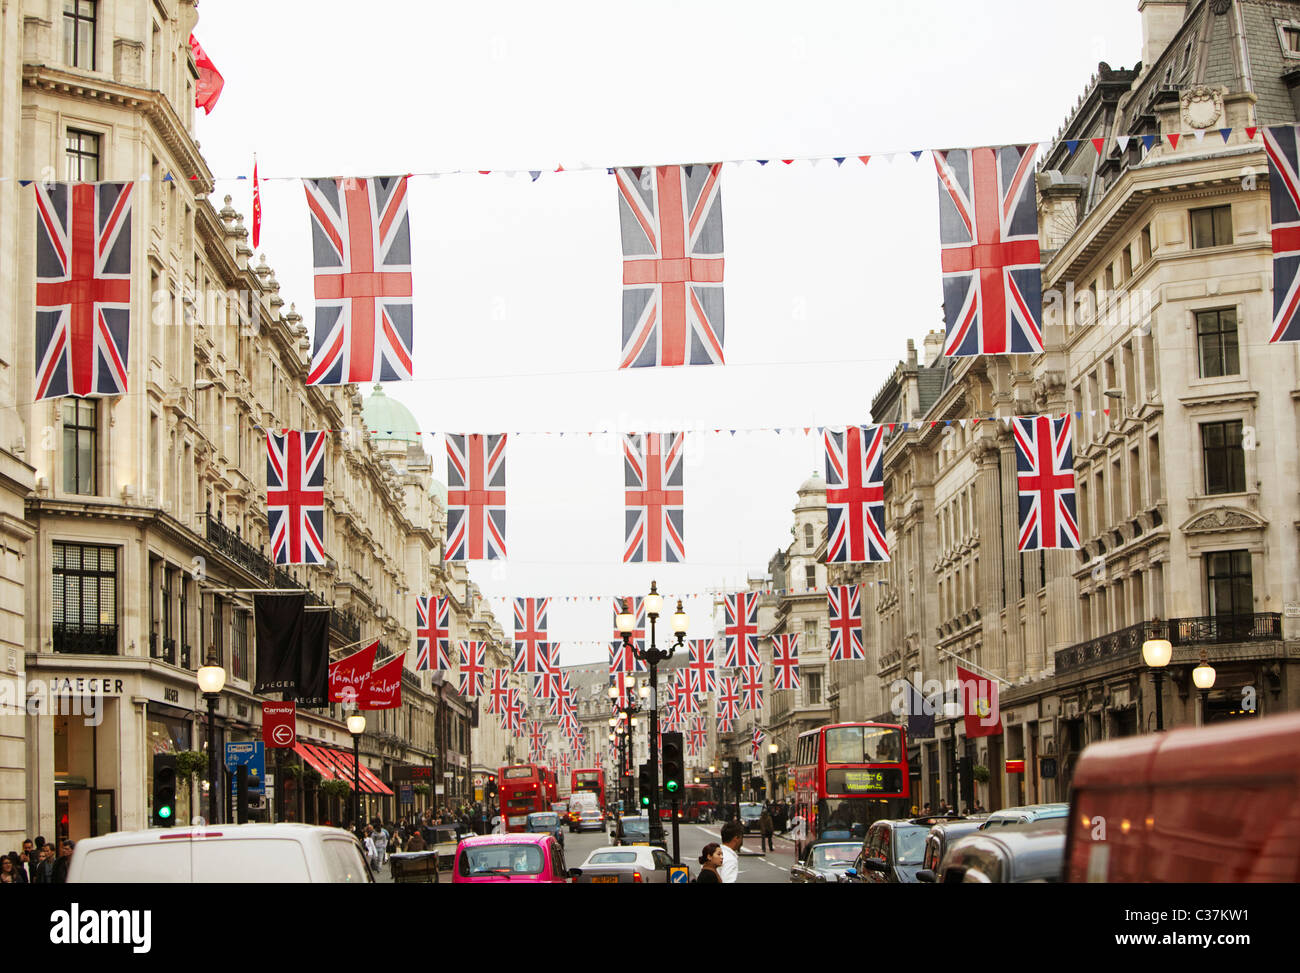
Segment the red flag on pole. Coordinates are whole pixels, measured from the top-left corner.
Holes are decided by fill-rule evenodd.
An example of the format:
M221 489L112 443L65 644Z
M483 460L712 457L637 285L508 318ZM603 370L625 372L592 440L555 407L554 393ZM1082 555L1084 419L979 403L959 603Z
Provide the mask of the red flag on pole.
M206 54L192 33L189 38L191 49L199 74L195 96L195 107L204 109L206 114L210 114L216 103L224 86L224 79L210 58Z
M961 697L964 713L965 737L970 738L999 735L1003 732L999 708L999 688L996 679L988 679L957 665L957 676L961 686Z
M356 702L370 678L378 648L378 640L374 640L370 645L351 655L330 664L329 669L329 701L333 703Z
M369 679L362 688L358 704L359 708L370 710L398 708L402 705L401 700L401 685L405 653L400 653L371 674Z
M260 191L260 183L258 175L257 162L255 157L253 179L252 218L252 243L254 249L258 248L260 239L261 210Z

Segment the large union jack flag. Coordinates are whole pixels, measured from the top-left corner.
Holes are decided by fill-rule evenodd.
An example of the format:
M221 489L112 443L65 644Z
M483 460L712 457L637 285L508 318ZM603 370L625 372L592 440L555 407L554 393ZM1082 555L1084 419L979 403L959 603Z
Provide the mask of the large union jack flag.
M740 675L740 692L744 708L751 711L758 711L762 709L763 703L763 667L759 665L741 667L739 671Z
M564 750L559 756L559 765L560 773L567 778L571 772L570 755L568 750Z
M956 149L933 152L939 181L941 254L946 335L944 354L950 356L1041 352L1042 348L1040 257L1034 176L1035 145Z
M507 697L503 705L501 727L517 737L522 737L524 733L525 717L525 707L522 690L513 688L508 691Z
M534 676L532 682L533 689L532 694L535 699L554 699L561 687L561 674L559 666L559 643L543 643L543 650L541 660L543 668L541 673Z
M623 259L623 344L621 367L723 364L724 335L722 210L720 188L721 164L615 169L618 188Z
M360 179L305 179L304 184L311 220L314 273L315 318L313 352L306 384L333 385L404 380L412 377L413 310L412 305L412 265L407 204L407 176Z
M1271 235L1273 259L1273 316L1270 342L1300 341L1300 160L1300 126L1272 126L1264 130L1264 142L1269 162L1271 217Z
M269 532L274 564L324 564L326 559L323 547L324 529L324 457L326 434L320 431L310 432L287 431L283 434L267 432L267 503Z
M549 598L536 598L516 597L514 609L514 655L513 671L517 673L542 674L546 668L543 656L547 645L547 610L549 606Z
M488 702L487 711L492 714L503 715L510 698L511 688L509 684L510 671L502 668L492 668L491 673L491 679L488 694Z
M736 676L731 674L719 676L716 701L720 732L730 732L729 728L723 729L721 724L724 719L729 722L739 717L740 703L740 693Z
M90 184L34 183L36 198L35 399L65 396L113 396L127 393L131 296L132 182Z
M828 586L829 623L831 632L830 661L865 661L865 653L862 640L860 585Z
M827 429L824 434L828 527L827 563L873 562L890 560L884 525L883 459L885 426L849 426L843 433Z
M448 478L446 561L505 559L506 555L505 529L506 511L506 470L505 461L507 434L447 434Z
M625 533L624 562L680 562L684 560L684 433L649 433L625 435L624 440L625 474Z
M464 697L476 697L482 693L485 669L486 644L480 641L462 640L459 644L459 674L458 693Z
M1047 416L1016 417L1012 423L1016 450L1019 509L1018 551L1042 549L1079 549L1081 545L1077 516L1071 436L1071 416L1067 413L1058 419Z
M450 598L443 596L417 596L417 620L417 672L432 668L438 670L449 670L452 665L450 654ZM431 606L434 613L430 614Z
M724 631L725 641L724 668L730 668L760 665L758 642L758 594L750 592L738 592L724 596L725 622Z
M715 641L711 639L698 639L689 641L689 660L687 666L688 683L691 691L697 694L713 693L716 688Z
M753 761L757 762L761 760L761 751L765 740L765 736L761 729L756 726L753 730L751 740L751 756Z
M772 637L773 647L771 660L772 670L772 690L792 690L799 689L801 685L798 657L799 651L799 634L781 634Z

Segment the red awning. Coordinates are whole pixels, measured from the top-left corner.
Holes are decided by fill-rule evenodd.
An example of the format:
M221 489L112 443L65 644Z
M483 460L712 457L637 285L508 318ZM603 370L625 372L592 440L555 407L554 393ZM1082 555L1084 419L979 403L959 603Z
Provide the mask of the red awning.
M305 744L296 742L293 746L294 751L307 763L320 773L323 779L328 780L337 779L339 775L330 762L315 752L315 748Z
M393 796L393 792L362 762L359 767L358 777L363 791L380 795ZM330 751L330 756L343 765L348 775L347 779L351 781L353 774L353 761L352 754L342 751Z

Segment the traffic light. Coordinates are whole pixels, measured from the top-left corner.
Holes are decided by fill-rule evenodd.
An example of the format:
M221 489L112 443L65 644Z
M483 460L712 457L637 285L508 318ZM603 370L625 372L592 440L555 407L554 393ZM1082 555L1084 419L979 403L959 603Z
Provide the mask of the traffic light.
M236 780L236 813L238 822L243 823L249 820L248 815L250 799L248 768L246 764L241 763L237 766L235 774Z
M167 753L159 753L153 755L153 807L152 824L157 827L174 827L176 812L177 759L175 754Z
M683 795L684 783L683 733L679 732L662 733L662 747L663 785L665 793L671 799Z
M961 801L968 807L974 803L974 781L972 773L972 759L967 756L961 756L958 761L959 786Z
M650 768L648 764L642 764L639 769L639 785L638 789L639 801L641 807L648 808L650 804L651 792L651 779Z
M733 761L731 765L732 788L737 801L741 800L741 796L743 788L743 771L739 761Z

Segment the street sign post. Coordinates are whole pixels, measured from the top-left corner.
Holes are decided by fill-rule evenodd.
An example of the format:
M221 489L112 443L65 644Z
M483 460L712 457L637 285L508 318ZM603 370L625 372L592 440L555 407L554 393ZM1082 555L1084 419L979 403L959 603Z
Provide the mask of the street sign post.
M291 748L296 742L296 703L292 701L287 702L266 701L262 702L262 733L264 746L272 748Z
M249 789L260 795L264 795L264 782L266 777L264 744L260 741L249 742L227 742L225 750L225 760L227 769L231 772L233 793L233 776L240 765L247 767Z
M668 869L669 879L669 884L689 884L689 868L684 865L670 865Z

